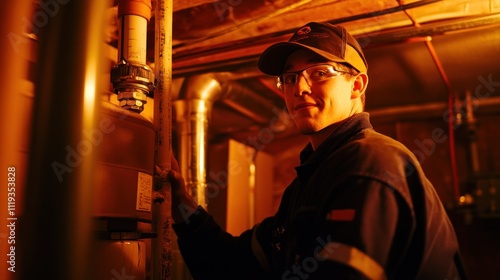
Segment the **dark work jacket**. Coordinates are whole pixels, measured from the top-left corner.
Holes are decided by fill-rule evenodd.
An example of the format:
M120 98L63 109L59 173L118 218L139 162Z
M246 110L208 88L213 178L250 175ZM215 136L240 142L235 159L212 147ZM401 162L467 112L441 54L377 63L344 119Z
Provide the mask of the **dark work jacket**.
M314 151L309 143L300 154L301 164L296 169L297 176L284 192L280 206L275 215L270 217L238 236L233 236L222 230L201 207L184 223L173 225L182 255L194 279L430 279L462 279L457 272L460 268L457 238L443 206L433 186L425 176L415 156L400 143L373 130L367 113L361 113L344 120L326 140Z

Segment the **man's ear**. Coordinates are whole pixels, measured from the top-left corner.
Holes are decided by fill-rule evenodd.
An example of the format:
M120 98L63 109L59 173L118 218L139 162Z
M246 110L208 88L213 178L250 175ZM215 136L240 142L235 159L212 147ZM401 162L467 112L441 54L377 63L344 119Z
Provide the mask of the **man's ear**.
M358 74L354 77L354 81L352 87L351 98L354 99L360 97L365 91L367 87L368 83L368 76L367 74L362 72Z

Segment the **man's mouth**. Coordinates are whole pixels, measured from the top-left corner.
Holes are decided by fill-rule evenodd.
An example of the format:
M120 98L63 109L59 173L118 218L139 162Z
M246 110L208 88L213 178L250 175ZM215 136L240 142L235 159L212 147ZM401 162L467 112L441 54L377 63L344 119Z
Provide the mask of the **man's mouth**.
M316 107L316 104L315 103L311 103L307 102L308 103L301 103L294 106L293 109L295 111L306 108L312 107Z

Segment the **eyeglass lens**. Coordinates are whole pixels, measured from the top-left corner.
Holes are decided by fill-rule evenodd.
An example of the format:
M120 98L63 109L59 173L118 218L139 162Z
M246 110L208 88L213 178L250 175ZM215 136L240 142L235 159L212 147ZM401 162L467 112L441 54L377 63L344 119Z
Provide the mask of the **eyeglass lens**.
M321 82L333 77L340 75L342 71L337 70L331 65L315 65L299 71L294 72L284 73L278 80L278 86L283 88L285 90L292 88L296 85L300 74L302 74L309 85L313 83Z

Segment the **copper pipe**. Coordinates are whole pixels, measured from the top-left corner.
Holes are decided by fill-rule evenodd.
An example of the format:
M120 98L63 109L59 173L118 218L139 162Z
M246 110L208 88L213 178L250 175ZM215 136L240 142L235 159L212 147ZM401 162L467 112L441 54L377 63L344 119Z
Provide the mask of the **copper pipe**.
M448 129L450 149L450 160L452 176L452 181L455 198L457 199L460 197L460 193L458 175L457 167L455 150L455 146L454 109L455 95L452 88L449 80L445 70L444 69L431 41L433 37L427 36L425 41L424 41L429 52L448 91ZM412 22L415 27L419 29L420 25L414 17L406 10L403 10L407 16ZM397 1L402 5L402 0Z
M452 88L449 80L447 75L431 42L432 37L428 37L428 40L425 41L428 50L442 78L445 85L448 90L448 129L450 148L450 158L452 177L452 181L454 192L455 198L460 198L460 192L458 175L456 159L455 148L455 131L454 124L455 120L454 116L455 114L454 110L455 94Z

